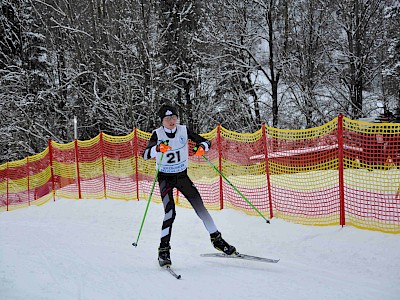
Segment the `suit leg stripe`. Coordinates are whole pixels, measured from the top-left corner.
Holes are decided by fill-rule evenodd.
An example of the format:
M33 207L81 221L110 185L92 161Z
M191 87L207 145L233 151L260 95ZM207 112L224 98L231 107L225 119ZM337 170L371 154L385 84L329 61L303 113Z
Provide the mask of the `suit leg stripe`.
M171 209L170 211L165 214L164 218L164 222L172 218L173 214L173 210Z
M170 231L170 227L166 228L161 231L161 238L162 238L169 235Z
M170 191L172 190L172 187L169 187L165 189L162 194L162 198L164 198L169 192Z

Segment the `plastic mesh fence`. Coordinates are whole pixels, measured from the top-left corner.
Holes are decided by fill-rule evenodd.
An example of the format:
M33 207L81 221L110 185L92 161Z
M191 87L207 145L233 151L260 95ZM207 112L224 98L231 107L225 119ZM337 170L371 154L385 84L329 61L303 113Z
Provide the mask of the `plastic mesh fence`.
M346 224L362 228L390 232L399 232L400 214L400 204L399 200L400 184L399 156L400 152L400 129L399 124L385 123L376 123L354 122L344 117L343 126L343 142L353 147L344 147L344 204Z
M48 201L52 196L52 191L53 191L51 171L48 147L44 151L36 155L27 157L25 159L0 165L0 211L11 210L28 206L32 204L40 205Z
M199 190L207 207L216 210L226 208L236 209L252 215L258 214L247 201L238 194L231 185L235 186L253 206L268 218L276 217L301 224L316 225L350 225L365 229L394 233L400 233L400 173L399 164L400 124L382 123L365 123L340 116L322 126L304 130L285 130L264 126L256 132L244 134L231 131L220 126L202 135L213 143L206 156L214 168L202 157L196 157L190 152L188 173ZM90 140L84 141L77 140L63 145L49 140L49 147L39 154L21 160L0 165L0 211L10 210L28 206L32 204L39 205L57 197L76 199L88 198L95 199L148 200L155 174L155 160L143 160L142 155L151 134L136 129L126 136L113 136L102 133ZM177 191L174 198L179 206L190 207L189 202ZM151 201L161 202L157 183ZM220 171L229 181L220 176ZM188 149L193 148L193 142Z
M340 216L340 207L338 169L338 142L337 121L336 119L322 126L306 130L281 130L273 128L267 128L267 149L270 180L271 196L273 200L273 214L278 217L304 224L332 225L339 224Z

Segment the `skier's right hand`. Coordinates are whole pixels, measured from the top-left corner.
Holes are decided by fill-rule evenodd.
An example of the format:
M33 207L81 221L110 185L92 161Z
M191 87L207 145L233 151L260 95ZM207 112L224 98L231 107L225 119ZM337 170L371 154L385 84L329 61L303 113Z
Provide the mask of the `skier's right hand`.
M172 147L168 145L168 140L164 141L161 142L161 143L156 146L156 151L159 152L165 153L166 152L169 150L172 150Z

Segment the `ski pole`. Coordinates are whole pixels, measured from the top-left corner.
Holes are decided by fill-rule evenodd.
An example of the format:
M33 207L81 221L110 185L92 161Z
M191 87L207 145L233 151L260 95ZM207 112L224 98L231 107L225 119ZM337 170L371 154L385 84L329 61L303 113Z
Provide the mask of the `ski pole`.
M159 171L161 166L161 164L164 154L164 152L162 152L159 165L156 171L155 177L153 181L153 184L151 190L146 207L144 215L142 219L141 225L140 228L136 242L132 243L133 246L137 247L138 243L142 230L145 220L151 200L155 186L158 176Z
M246 197L229 181L227 177L226 177L218 170L214 164L212 164L210 160L204 155L201 156L218 172L223 178L238 194L254 209L266 222L266 223L270 223L270 221L266 218L264 216Z

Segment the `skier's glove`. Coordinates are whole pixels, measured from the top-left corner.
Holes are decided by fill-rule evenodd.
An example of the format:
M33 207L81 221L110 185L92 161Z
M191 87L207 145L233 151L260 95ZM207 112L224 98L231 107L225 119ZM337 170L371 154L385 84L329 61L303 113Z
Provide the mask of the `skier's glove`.
M172 150L172 147L168 145L169 141L167 140L162 142L156 146L156 151L159 152L165 153L166 152L169 150Z
M196 145L193 149L194 153L195 151L194 155L197 156L203 156L205 154L205 150L203 145L200 144Z

